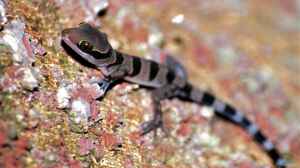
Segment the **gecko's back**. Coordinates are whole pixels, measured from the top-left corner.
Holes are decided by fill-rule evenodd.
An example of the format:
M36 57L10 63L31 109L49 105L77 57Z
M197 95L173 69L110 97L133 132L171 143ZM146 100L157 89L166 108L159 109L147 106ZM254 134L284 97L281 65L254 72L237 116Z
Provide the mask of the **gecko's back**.
M164 64L160 64L152 60L144 59L140 58L140 57L128 55L121 53L117 52L117 57L121 57L116 59L115 63L113 63L109 66L106 67L106 71L108 71L115 68L119 66L127 67L128 71L128 75L124 77L125 80L131 82L139 84L143 86L158 88L168 84L170 84L176 81L178 82L179 80L183 82L184 79L177 75L175 73L172 68Z

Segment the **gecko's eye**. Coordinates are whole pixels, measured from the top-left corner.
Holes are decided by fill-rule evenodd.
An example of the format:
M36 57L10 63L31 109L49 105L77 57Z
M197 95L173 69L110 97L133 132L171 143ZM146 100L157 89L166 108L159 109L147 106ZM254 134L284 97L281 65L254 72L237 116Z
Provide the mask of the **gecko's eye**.
M91 51L93 47L88 41L81 40L83 41L80 41L78 45L81 50L86 51Z

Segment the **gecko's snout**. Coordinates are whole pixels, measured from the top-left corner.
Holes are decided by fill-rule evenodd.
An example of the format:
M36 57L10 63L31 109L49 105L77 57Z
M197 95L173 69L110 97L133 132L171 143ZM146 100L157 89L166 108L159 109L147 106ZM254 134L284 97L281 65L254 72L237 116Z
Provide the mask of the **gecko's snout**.
M61 33L61 34L64 38L70 31L70 29L64 29Z
M63 36L68 32L68 29L63 29L61 33L62 37Z

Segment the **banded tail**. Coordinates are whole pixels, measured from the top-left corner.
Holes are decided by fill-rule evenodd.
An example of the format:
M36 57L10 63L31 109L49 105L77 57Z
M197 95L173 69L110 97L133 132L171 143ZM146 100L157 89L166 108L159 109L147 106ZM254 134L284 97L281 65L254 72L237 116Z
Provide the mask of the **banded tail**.
M253 123L240 112L232 107L232 106L221 101L217 99L211 94L207 92L202 91L194 87L189 83L177 94L181 99L194 102L199 104L208 106L212 107L216 115L233 123L241 127L246 130L249 135L251 135L254 140L260 145L273 161L277 168L285 168L286 161L281 155L275 147L273 143L269 140L267 138L254 123Z

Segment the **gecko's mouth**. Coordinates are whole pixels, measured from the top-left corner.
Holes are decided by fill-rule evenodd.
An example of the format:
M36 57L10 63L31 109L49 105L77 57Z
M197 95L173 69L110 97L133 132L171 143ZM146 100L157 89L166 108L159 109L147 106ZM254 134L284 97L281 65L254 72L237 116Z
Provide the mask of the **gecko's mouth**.
M63 35L61 39L61 44L64 49L67 53L69 55L74 59L81 64L85 66L87 66L91 68L96 68L94 67L96 66L89 62L87 58L90 57L89 55L81 51L77 46L72 43L68 36L69 35Z

